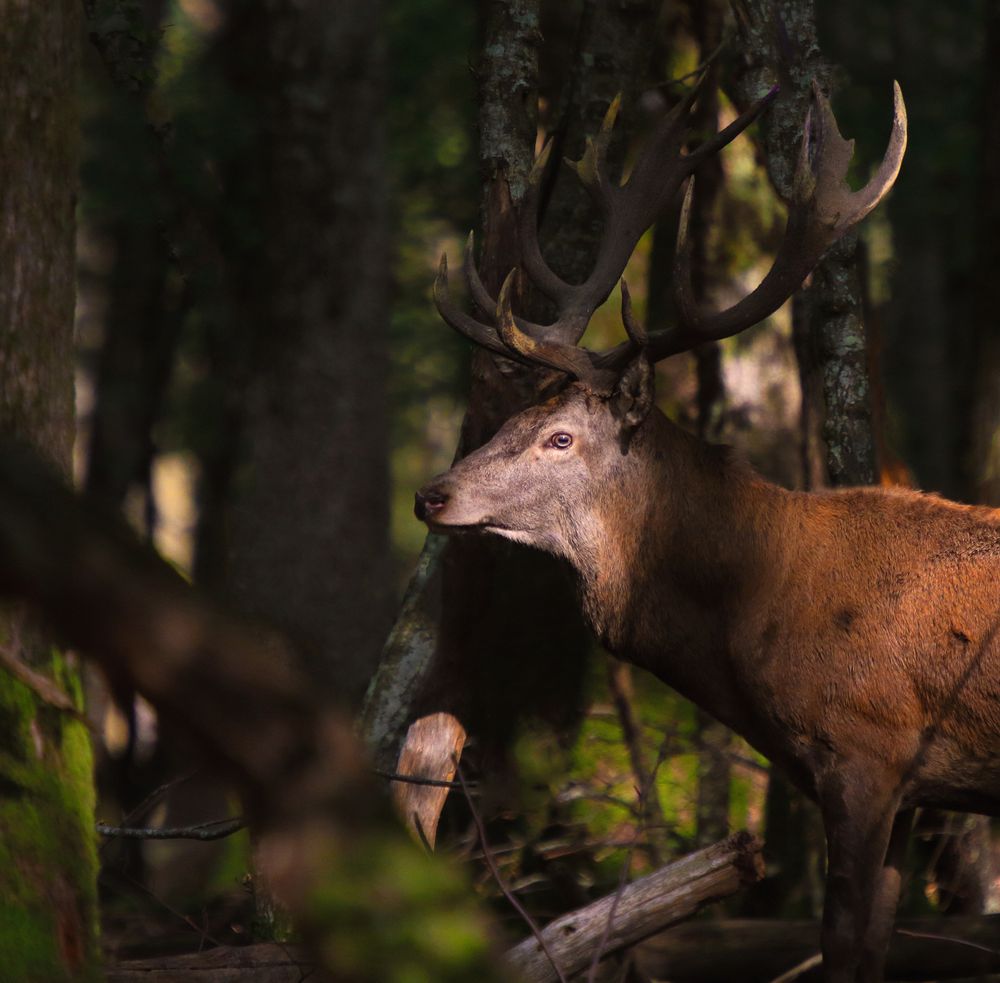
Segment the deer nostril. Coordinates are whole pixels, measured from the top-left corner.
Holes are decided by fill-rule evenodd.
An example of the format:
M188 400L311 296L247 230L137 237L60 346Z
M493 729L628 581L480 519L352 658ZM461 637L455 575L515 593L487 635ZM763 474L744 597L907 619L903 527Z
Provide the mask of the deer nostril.
M415 495L414 513L418 519L425 520L431 515L441 510L447 502L448 496L442 493L433 491L423 492L418 491Z

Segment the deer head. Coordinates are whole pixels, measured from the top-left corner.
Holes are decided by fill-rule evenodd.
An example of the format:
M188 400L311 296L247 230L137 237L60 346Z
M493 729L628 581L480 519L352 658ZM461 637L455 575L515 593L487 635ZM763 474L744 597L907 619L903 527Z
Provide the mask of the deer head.
M476 531L491 532L574 560L599 531L597 502L603 491L621 484L625 470L636 461L634 444L653 404L653 374L646 350L646 338L633 317L627 286L622 282L623 319L637 352L622 372L590 374L585 381L570 382L554 397L511 418L488 444L458 462L449 472L435 479L416 495L416 515L437 532ZM499 329L506 338L518 331L510 308L511 276L500 291L497 312Z
M605 229L593 272L582 285L568 284L555 274L542 257L537 238L537 192L549 153L546 146L533 170L531 188L518 218L522 260L527 275L555 303L559 315L551 325L536 324L514 315L511 304L516 269L507 278L496 301L489 296L475 270L470 236L465 269L471 296L489 320L481 322L457 309L448 295L446 259L442 258L434 296L442 318L455 329L496 354L549 369L567 384L557 396L510 419L491 441L417 492L415 514L436 531L481 529L576 559L594 534L589 504L637 467L653 397L653 363L707 341L733 336L773 313L801 284L828 247L867 215L887 193L898 173L906 143L906 117L900 89L895 84L892 135L882 164L867 186L853 193L844 181L854 146L840 135L827 99L814 87L814 104L806 120L785 235L770 271L756 289L727 311L708 313L698 310L691 287L687 222L692 189L689 181L679 229L674 285L679 317L671 328L648 336L633 316L627 284L622 284L622 318L629 340L606 352L592 352L577 345L590 319L620 277L637 241L703 158L719 150L750 124L774 96L773 90L724 130L690 153L683 153L685 126L696 92L689 96L657 126L624 185L614 187L605 176L605 155L619 103L613 102L600 131L574 169L603 214Z

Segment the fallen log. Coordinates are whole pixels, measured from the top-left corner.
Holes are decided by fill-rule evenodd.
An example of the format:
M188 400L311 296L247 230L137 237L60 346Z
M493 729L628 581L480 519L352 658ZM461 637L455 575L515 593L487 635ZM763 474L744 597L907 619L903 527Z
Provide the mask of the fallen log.
M613 920L604 945L604 954L610 954L691 916L705 906L733 894L763 877L761 841L745 832L739 832L714 845L691 854L645 877L626 885L619 897L609 895L585 907L554 920L541 931L548 947L565 975L570 976L588 966L608 926L609 916L613 913ZM549 983L558 977L536 939L532 936L506 952L506 961L526 983Z
M673 983L715 983L737 979L742 983L767 983L819 952L820 928L819 921L758 919L750 920L721 919L690 922L648 939L634 949L634 963L640 973L657 980L669 979ZM957 980L986 973L1000 973L1000 915L903 919L898 922L890 944L885 979L899 981ZM817 970L798 977L801 983L820 978Z
M302 979L320 980L315 974L315 963L302 946L266 943L242 947L221 947L201 952L176 956L161 956L129 960L105 968L105 983L193 983L210 980L214 983L301 983Z

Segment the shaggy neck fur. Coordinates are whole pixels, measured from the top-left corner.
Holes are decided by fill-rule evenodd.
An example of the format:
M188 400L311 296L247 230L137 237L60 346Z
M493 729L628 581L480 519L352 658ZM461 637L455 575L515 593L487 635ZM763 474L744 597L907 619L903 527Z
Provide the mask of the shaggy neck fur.
M644 631L663 618L664 601L671 598L685 609L698 600L714 609L744 592L746 583L762 570L781 565L775 551L782 537L774 535L787 492L764 481L726 449L705 444L681 430L655 411L637 432L616 473L604 488L596 488L570 533L571 561L579 574L585 610L599 636L615 649L644 647Z

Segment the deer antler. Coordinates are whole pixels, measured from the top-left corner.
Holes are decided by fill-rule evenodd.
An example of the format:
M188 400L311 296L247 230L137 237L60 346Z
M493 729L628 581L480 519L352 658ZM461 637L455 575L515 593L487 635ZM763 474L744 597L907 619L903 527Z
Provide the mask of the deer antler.
M675 292L679 317L675 326L647 337L634 318L627 286L622 280L622 315L630 340L599 354L576 345L595 311L621 276L638 240L702 160L721 149L753 121L777 93L775 88L727 127L688 154L683 153L684 135L697 87L657 125L623 186L613 185L606 176L606 154L620 100L614 99L598 132L578 162L568 162L601 211L605 225L593 271L581 285L568 284L543 259L536 235L539 189L551 148L550 142L536 160L518 221L522 264L529 278L557 305L558 317L551 325L538 324L513 315L510 300L513 272L507 278L496 303L483 285L474 264L471 233L466 247L465 273L474 302L494 323L485 324L459 310L450 299L444 256L434 286L434 299L444 321L483 347L526 364L541 364L606 391L636 350L643 348L654 362L708 341L732 336L770 315L795 292L828 247L865 217L885 196L898 175L907 140L906 112L898 82L894 84L894 112L890 143L878 171L864 188L852 193L845 181L855 142L842 139L828 100L813 83L815 106L807 115L785 233L771 269L754 291L727 310L706 315L697 308L691 284L687 222L693 188L689 181L681 216L675 271Z
M477 306L494 323L484 323L458 309L448 295L447 262L442 258L434 288L435 302L444 321L481 346L524 362L535 362L596 382L593 369L601 356L576 347L594 312L605 300L621 275L639 239L701 161L728 143L754 121L778 90L772 90L727 127L690 153L684 153L684 138L691 107L699 91L697 87L659 122L623 186L614 185L606 175L606 153L621 99L614 99L595 138L589 140L581 160L568 163L599 207L605 222L594 270L582 285L569 284L554 272L541 255L537 234L540 184L551 153L551 141L544 147L532 169L528 191L520 209L518 223L522 265L529 278L556 304L558 315L553 324L537 324L500 309L483 284L475 267L471 234L466 247L465 272L469 290ZM568 349L557 355L558 346Z
M907 140L907 118L900 87L894 81L894 107L892 127L888 148L876 173L864 188L851 192L845 178L853 155L854 141L843 139L828 100L814 83L815 115L813 109L807 114L784 237L771 268L757 288L730 309L708 315L700 311L695 303L690 270L691 247L686 235L692 188L688 187L679 225L674 288L679 322L673 327L650 336L649 354L654 362L689 349L704 342L733 336L772 314L795 292L822 257L824 251L871 212L890 190L900 170ZM597 360L600 367L621 367L635 349L626 342Z

